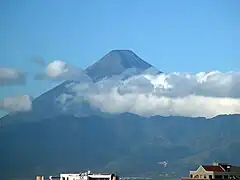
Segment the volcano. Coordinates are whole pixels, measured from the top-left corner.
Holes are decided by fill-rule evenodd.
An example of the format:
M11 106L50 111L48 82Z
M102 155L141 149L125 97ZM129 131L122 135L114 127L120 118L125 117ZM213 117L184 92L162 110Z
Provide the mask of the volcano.
M153 66L142 59L131 50L112 50L101 58L93 64L87 67L84 71L84 76L81 80L81 76L77 79L65 81L59 85L35 98L32 103L32 111L28 112L19 112L15 114L6 116L1 119L3 124L15 123L29 121L37 121L43 119L50 118L65 114L73 114L77 111L81 116L87 116L101 113L100 110L92 108L89 103L83 100L81 104L72 104L68 106L67 110L63 107L59 105L58 99L61 98L65 99L68 97L76 95L69 92L69 86L75 83L79 84L84 80L86 75L90 77L93 83L97 83L105 79L116 78L114 79L123 80L130 77L144 73L153 74L160 74L161 72ZM104 86L104 80L102 85Z

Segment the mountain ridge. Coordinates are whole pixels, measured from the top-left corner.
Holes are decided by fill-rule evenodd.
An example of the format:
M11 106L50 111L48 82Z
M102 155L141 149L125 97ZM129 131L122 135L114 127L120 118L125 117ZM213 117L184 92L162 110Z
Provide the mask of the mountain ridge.
M146 118L130 113L124 113L119 115L112 115L108 117L102 117L97 115L85 117L75 117L72 115L63 115L34 122L5 126L0 129L0 157L1 161L0 166L0 179L4 178L9 179L20 176L25 177L30 177L36 174L51 175L61 172L72 171L83 171L89 169L96 171L111 171L118 172L122 175L144 175L155 172L176 172L178 178L187 173L188 167L193 167L199 163L211 163L214 161L223 161L236 164L240 163L240 158L235 155L240 149L239 130L240 124L240 115L234 115L220 116L209 120L202 118L174 117L165 117L157 116ZM168 168L160 167L157 162L168 160Z

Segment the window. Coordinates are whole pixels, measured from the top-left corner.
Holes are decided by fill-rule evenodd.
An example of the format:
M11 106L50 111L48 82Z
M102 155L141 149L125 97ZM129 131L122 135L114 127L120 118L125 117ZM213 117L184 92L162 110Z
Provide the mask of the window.
M195 175L194 178L199 178L199 175Z
M215 175L215 179L222 179L222 176L220 175Z

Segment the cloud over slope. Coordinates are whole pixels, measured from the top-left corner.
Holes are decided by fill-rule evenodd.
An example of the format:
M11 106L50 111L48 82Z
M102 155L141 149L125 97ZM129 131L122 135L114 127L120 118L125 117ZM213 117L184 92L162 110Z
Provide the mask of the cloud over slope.
M35 77L36 80L40 80L47 79L63 81L66 80L75 80L84 79L88 81L91 80L84 72L81 68L75 67L61 60L56 60L49 63L44 70L44 73L37 74Z
M92 83L82 84L73 83L67 86L71 94L64 94L65 99L61 101L63 106L66 106L72 103L81 102L82 99L89 101L92 106L99 108L103 111L112 113L131 112L146 116L157 115L167 115L200 116L212 117L221 114L231 114L240 113L240 72L228 72L224 73L217 71L212 72L201 72L196 74L188 73L176 73L178 72L155 75L148 75L146 74L135 76L123 81L118 81L110 79L99 82L95 84Z
M17 96L7 97L0 101L0 109L1 109L8 112L24 112L32 110L32 98L30 96L26 95L19 95Z

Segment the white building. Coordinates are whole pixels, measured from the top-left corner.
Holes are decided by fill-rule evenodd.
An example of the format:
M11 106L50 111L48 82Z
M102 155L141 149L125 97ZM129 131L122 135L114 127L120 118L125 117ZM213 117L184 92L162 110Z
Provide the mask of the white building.
M118 177L116 175L112 174L94 174L89 171L85 173L67 173L61 174L57 177L50 176L49 179L50 180L118 180Z

